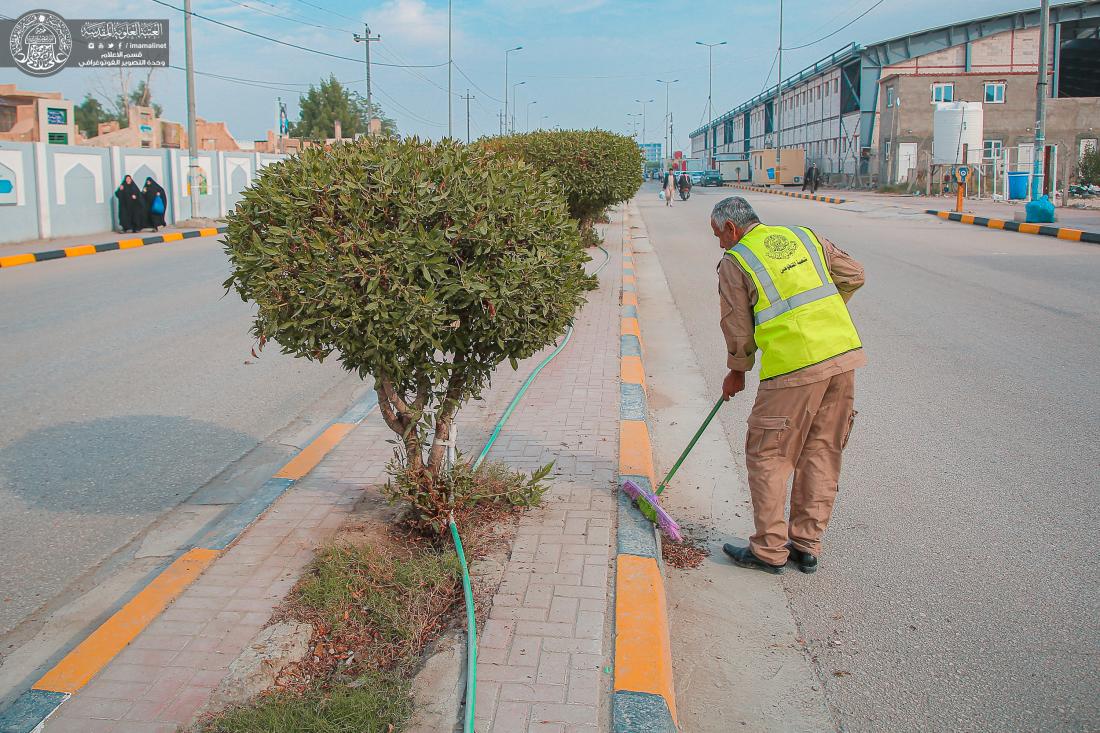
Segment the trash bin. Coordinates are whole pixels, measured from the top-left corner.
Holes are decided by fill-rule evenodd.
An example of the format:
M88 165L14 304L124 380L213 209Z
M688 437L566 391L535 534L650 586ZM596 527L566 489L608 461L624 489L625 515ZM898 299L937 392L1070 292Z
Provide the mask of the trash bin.
M1026 172L1008 172L1008 198L1011 200L1022 200L1028 198L1028 191L1030 183L1030 173Z

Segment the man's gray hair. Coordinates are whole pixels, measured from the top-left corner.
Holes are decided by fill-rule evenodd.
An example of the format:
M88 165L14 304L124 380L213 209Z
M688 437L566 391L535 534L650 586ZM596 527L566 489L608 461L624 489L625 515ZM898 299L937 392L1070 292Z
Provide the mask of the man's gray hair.
M722 200L714 206L711 216L713 222L720 228L724 227L726 222L733 222L738 228L743 230L751 224L760 222L756 213L744 197L732 196Z

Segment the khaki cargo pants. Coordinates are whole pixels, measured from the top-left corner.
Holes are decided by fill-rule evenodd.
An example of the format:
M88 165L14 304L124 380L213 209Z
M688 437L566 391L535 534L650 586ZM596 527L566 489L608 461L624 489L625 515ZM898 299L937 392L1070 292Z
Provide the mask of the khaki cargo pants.
M831 516L838 489L842 452L848 441L854 418L855 371L848 371L817 382L800 386L758 390L756 401L749 417L746 441L746 462L756 530L750 540L751 550L763 561L776 565L786 563L788 539L801 550L820 556L823 536ZM794 476L791 494L789 523L784 516L788 481L793 471Z

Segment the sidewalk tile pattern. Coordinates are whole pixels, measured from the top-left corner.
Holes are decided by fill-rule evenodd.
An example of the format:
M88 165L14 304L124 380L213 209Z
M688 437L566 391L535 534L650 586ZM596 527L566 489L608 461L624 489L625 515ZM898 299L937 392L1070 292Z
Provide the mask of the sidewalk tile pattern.
M46 733L93 733L101 730L134 733L172 732L196 718L236 657L267 622L273 609L282 601L312 557L315 549L338 529L367 486L381 481L390 450L381 420L367 420L330 453L321 464L274 504L241 538L105 668L46 721Z
M617 216L604 232L610 260L599 275L600 285L577 317L572 343L543 370L506 426L489 458L529 471L554 460L553 482L542 507L528 512L520 522L505 573L479 641L476 729L479 733L517 733L521 731L556 731L560 733L607 730L607 703L610 686L610 589L614 519L617 508L613 492L616 469L619 361L614 349L618 338L619 245L623 224ZM595 249L595 267L604 255Z

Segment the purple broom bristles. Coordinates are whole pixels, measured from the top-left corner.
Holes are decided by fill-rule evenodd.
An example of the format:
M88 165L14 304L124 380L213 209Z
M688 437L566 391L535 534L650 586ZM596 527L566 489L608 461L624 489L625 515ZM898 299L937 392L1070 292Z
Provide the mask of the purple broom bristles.
M656 515L658 527L674 541L679 542L683 540L678 523L661 507L657 496L652 492L642 487L633 481L628 479L623 483L623 491L635 501L644 501L651 507Z

